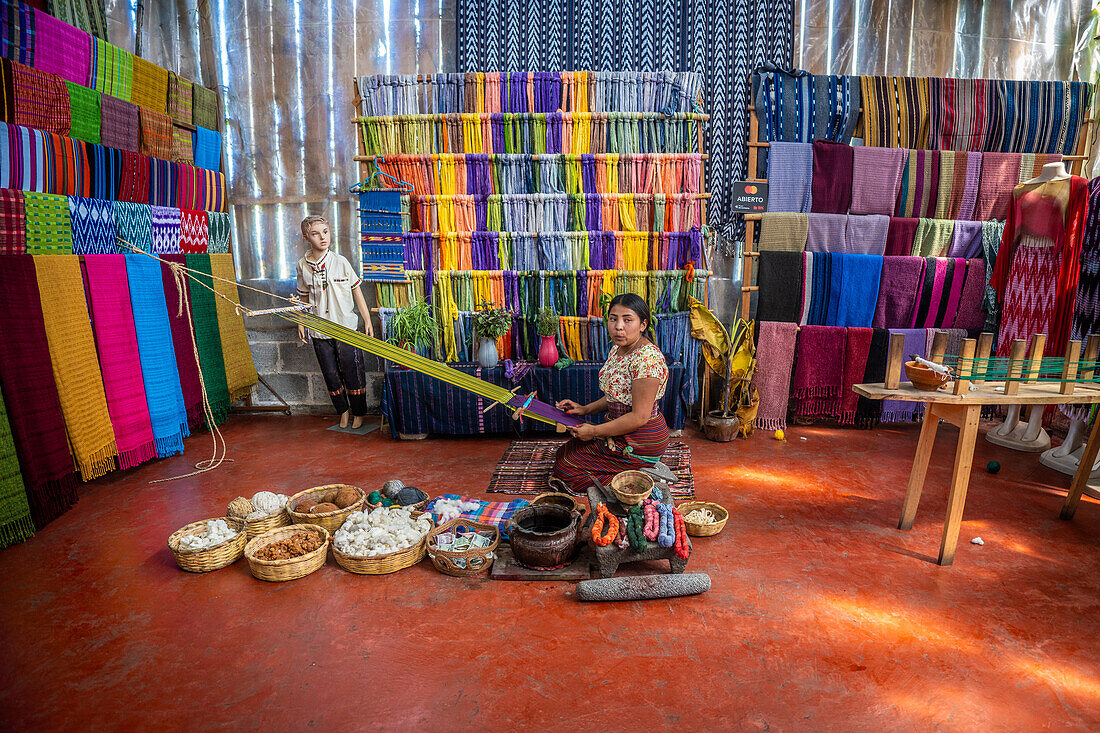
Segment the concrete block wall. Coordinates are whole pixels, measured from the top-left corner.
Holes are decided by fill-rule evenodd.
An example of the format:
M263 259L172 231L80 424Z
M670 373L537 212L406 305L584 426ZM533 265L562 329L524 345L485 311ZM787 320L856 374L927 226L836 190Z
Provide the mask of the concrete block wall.
M298 340L296 327L277 317L269 315L249 318L246 323L246 330L257 371L291 406L296 414L335 414L311 344L303 344ZM363 354L368 407L373 412L378 412L381 398L382 378L377 359L371 355ZM258 405L276 405L281 404L261 382L253 388L253 402Z

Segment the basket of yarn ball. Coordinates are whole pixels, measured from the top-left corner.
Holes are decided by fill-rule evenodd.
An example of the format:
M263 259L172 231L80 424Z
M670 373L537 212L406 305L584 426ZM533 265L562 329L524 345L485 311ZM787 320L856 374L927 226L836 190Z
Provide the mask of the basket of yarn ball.
M724 527L728 518L728 511L716 503L701 501L689 501L680 503L677 507L684 519L685 529L690 536L710 536L718 534Z
M637 470L622 471L610 480L610 487L621 504L633 506L640 503L651 495L654 485L652 476Z
M492 566L500 539L499 526L460 518L456 518L443 523L429 533L426 546L428 555L436 569L447 575L457 577L473 577L483 574ZM455 537L467 533L490 534L491 540L487 546L460 550L446 550L439 547L438 539L440 535L450 534Z
M252 575L257 579L273 582L279 582L297 579L310 574L324 565L330 541L330 534L325 528L311 524L296 524L273 529L261 536L248 541L244 551Z
M371 492L367 499L367 506L372 509L393 506L402 507L414 511L421 511L427 506L429 499L427 493L416 487L402 487L394 493L392 499L381 492Z
M248 540L257 537L272 529L291 524L291 519L285 509L285 503L281 499L286 497L271 492L261 491L254 495L252 500L244 497L237 497L227 506L227 517L244 520Z
M425 556L427 539L433 524L432 515L418 511L406 512L403 507L372 509L367 508L349 519L334 537L333 556L337 563L350 572L358 574L389 574L412 566L420 562ZM388 552L372 551L378 554L357 554L347 551L347 542L360 532L365 532L367 527L381 527L396 533L406 529L412 530L411 524L417 524L416 533L424 532L422 536L407 547ZM380 547L384 544L375 537L370 537L372 541Z
M287 505L287 510L291 519L294 524L311 524L323 527L331 534L340 528L350 514L361 509L365 503L365 492L360 488L343 484L331 484L307 489L292 496Z
M189 572L202 573L220 569L233 563L241 557L244 551L247 539L244 520L226 517L199 521L188 524L174 532L168 540L168 545L177 563L181 569Z

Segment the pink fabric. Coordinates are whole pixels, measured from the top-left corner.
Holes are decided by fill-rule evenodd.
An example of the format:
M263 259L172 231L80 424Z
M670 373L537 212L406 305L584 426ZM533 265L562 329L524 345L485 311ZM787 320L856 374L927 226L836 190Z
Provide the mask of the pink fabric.
M966 330L972 335L983 328L987 314L982 310L983 296L985 288L985 263L983 258L976 258L968 261L966 269L966 278L963 285L955 318L953 324L954 328Z
M89 86L91 63L91 36L86 32L61 21L43 12L35 11L35 50L34 67L38 70L59 75L63 78L83 86Z
M931 304L938 304L942 297L948 259L944 258L935 258L935 272L932 293L930 299ZM928 319L934 319L935 313L930 313ZM915 327L918 325L914 322L911 326ZM915 313L914 318L920 315ZM927 324L920 324L927 326Z
M872 325L877 328L896 328L907 327L913 322L915 305L922 286L925 263L925 258L906 256L889 256L884 258L884 262L876 311Z
M959 258L955 258L955 264L952 281L949 286L947 306L942 321L945 325L954 323L958 310L963 290L963 286L969 266L967 260Z
M146 400L130 298L125 258L118 255L85 255L83 267L108 407L119 453L119 468L130 468L156 457L155 444Z
M845 358L847 329L843 327L806 325L801 327L796 350L796 364L794 376L793 394L797 402L796 414L812 417L827 416L833 408L840 406L838 400L842 383Z
M771 431L785 429L797 329L795 323L760 322L759 343L756 358L759 365L754 380L760 394L760 401L755 421L755 428Z

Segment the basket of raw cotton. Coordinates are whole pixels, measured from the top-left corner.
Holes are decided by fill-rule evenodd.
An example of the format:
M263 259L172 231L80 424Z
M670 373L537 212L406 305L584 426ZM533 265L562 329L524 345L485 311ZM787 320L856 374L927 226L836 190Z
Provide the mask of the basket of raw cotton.
M426 539L433 525L431 515L417 511L410 511L402 507L381 507L366 511L357 511L350 514L333 538L333 555L338 564L350 572L361 574L387 574L407 568L421 561L425 555Z
M186 571L200 573L216 570L230 565L242 556L247 538L243 520L231 518L215 518L192 523L181 528L172 534L167 543L180 568Z
M248 539L250 540L261 535L270 530L291 524L291 518L286 509L289 497L268 491L259 491L250 499L238 496L227 506L227 517L244 521Z

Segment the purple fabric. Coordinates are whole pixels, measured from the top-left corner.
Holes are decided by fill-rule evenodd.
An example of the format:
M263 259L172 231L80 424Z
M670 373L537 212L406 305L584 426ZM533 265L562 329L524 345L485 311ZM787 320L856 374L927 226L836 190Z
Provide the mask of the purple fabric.
M885 254L887 256L910 256L917 227L920 219L911 217L890 217Z
M981 152L969 152L966 157L967 167L964 189L961 197L958 215L958 220L975 220L976 203L980 182L982 156Z
M907 326L912 322L916 298L922 284L925 262L925 258L908 256L888 256L884 258L876 311L872 325L877 328L895 328Z
M851 200L853 169L853 150L851 146L826 140L816 140L813 144L813 172L812 183L811 212L822 213L847 214Z
M970 336L982 330L986 319L986 314L982 307L985 284L985 262L983 258L979 257L967 260L966 275L956 314L953 324L953 328L967 330Z
M807 214L808 220L808 230L805 252L831 252L840 253L845 251L845 245L847 222L848 217L844 214L816 213Z
M947 255L949 257L969 259L982 255L982 222L960 220L955 222L952 240Z
M857 146L853 148L853 165L852 196L850 211L854 214L881 214L889 216L894 213L898 194L905 165L909 150L904 148L888 148Z
M847 215L843 252L851 254L884 255L890 222L890 216L874 214L872 215Z

